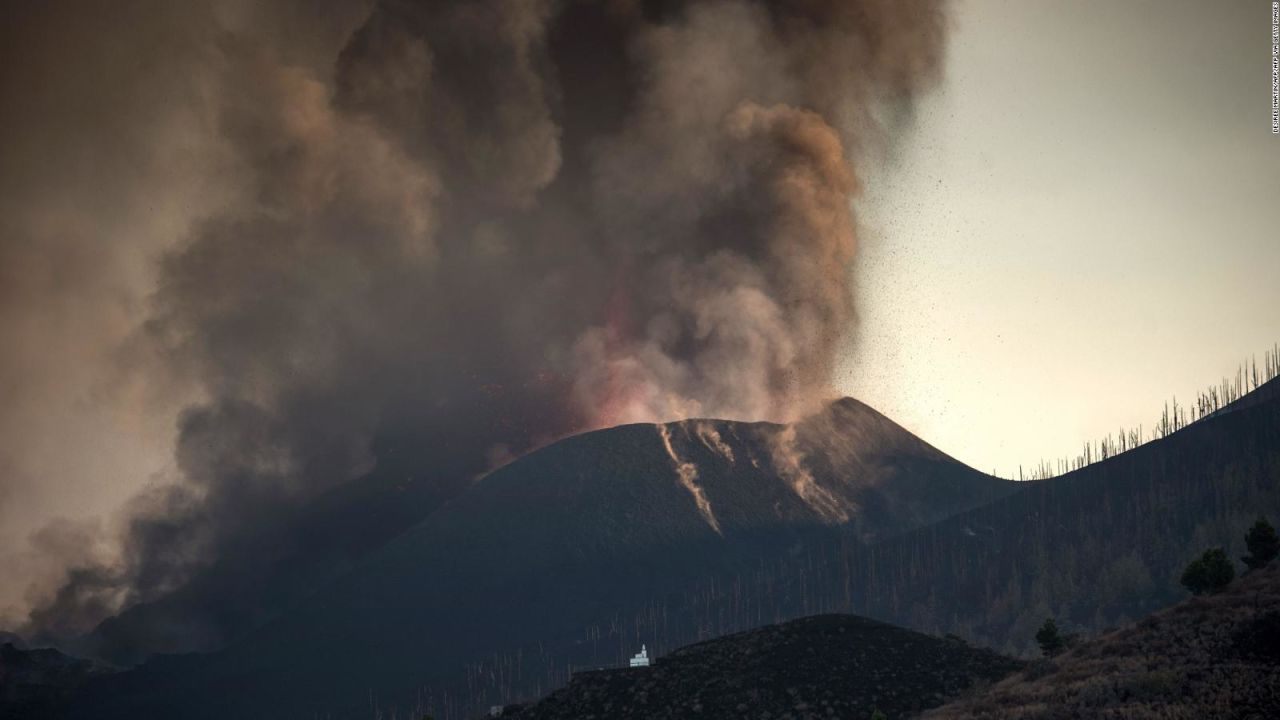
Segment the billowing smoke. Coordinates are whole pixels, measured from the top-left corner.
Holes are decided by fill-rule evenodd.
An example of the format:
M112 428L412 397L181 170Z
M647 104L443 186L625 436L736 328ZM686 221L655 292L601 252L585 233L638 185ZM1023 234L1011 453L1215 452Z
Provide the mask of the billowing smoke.
M79 7L50 6L39 19L48 44L109 36L139 56L108 79L125 84L119 96L99 91L89 77L61 84L69 118L86 92L97 111L138 131L125 153L163 142L185 152L166 157L117 157L89 170L120 207L75 206L101 188L41 186L31 204L85 219L76 242L108 256L155 259L130 285L138 310L124 316L129 331L110 334L112 381L149 388L131 412L174 418L172 481L157 482L130 502L119 550L110 559L71 557L57 589L37 594L28 630L63 636L86 630L108 613L191 586L220 591L203 573L212 566L259 569L308 551L299 507L386 462L391 448L414 448L413 472L425 482L460 482L558 436L608 424L705 416L789 421L827 395L837 346L855 318L847 272L855 254L855 159L909 114L912 97L937 76L945 23L938 2L885 0L560 0L475 0L471 2L257 3L226 1L172 11L166 3L130 3L86 26ZM46 258L46 245L6 202L1 269L21 280ZM51 296L78 291L100 266L90 253L63 285L49 282L22 296L5 295L4 313L18 316ZM37 73L42 63L90 73L74 46L6 66L5 110L30 86L10 83L7 74ZM29 130L18 139L51 146L80 130L83 144L112 137L70 118L65 128ZM26 161L4 161L5 189L42 173L37 148ZM5 388L41 374L39 367L4 367ZM149 193L172 221L159 223L147 215ZM5 326L6 342L37 330Z

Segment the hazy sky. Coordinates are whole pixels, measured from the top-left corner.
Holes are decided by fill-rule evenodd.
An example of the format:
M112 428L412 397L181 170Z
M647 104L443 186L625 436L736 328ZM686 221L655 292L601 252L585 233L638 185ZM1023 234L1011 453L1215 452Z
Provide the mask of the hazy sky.
M862 323L840 380L842 390L863 399L963 461L1016 476L1018 465L1077 452L1081 442L1138 422L1150 427L1171 394L1183 398L1233 372L1239 360L1280 341L1280 137L1269 134L1269 2L1002 2L972 0L955 4L945 86L924 103L917 127L869 181L862 217L876 232L865 234L857 271Z

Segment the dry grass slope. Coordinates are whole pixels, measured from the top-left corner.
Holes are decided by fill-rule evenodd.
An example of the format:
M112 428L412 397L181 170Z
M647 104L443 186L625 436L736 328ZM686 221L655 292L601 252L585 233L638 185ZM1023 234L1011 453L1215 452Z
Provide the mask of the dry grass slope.
M1261 720L1280 717L1280 562L1245 576L1218 595L1192 598L1129 627L1084 644L1051 661L1039 661L986 690L923 714L930 720L969 718L1001 719L1122 718L1135 720L1214 719Z

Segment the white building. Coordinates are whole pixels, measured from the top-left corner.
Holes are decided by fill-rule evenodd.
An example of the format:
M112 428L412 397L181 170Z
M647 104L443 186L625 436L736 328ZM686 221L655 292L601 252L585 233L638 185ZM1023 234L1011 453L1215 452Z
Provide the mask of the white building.
M648 667L650 664L650 659L648 655L646 646L643 643L641 651L630 659L630 667L634 668L639 667Z

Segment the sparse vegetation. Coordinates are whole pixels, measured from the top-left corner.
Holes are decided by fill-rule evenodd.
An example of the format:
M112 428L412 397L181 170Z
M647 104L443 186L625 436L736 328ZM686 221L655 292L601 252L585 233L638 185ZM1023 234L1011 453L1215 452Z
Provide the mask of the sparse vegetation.
M1234 377L1225 377L1221 382L1198 393L1192 405L1180 404L1176 396L1166 403L1160 416L1148 432L1141 424L1136 428L1120 428L1116 435L1109 434L1097 442L1085 442L1079 454L1041 462L1029 469L1018 467L1018 480L1042 480L1062 475L1134 449L1148 442L1166 437L1197 421L1213 415L1274 379L1280 376L1280 344L1276 344L1272 349L1264 352L1261 369L1255 356L1239 365Z
M929 720L1057 720L1067 718L1125 718L1129 720L1158 720L1204 718L1271 718L1280 703L1280 676L1276 673L1280 635L1280 614L1268 609L1280 606L1280 569L1273 567L1246 576L1222 593L1188 601L1155 614L1130 627L1082 644L1049 665L1042 660L982 693L973 694L922 715Z
M1249 554L1241 559L1250 570L1255 570L1264 567L1280 554L1280 540L1274 527L1269 523L1265 517L1260 517L1245 536Z
M1235 578L1234 567L1223 548L1214 548L1207 551L1186 567L1180 582L1195 595L1220 592Z
M1036 634L1036 641L1045 657L1050 658L1060 653L1064 648L1066 644L1053 618L1047 618Z

